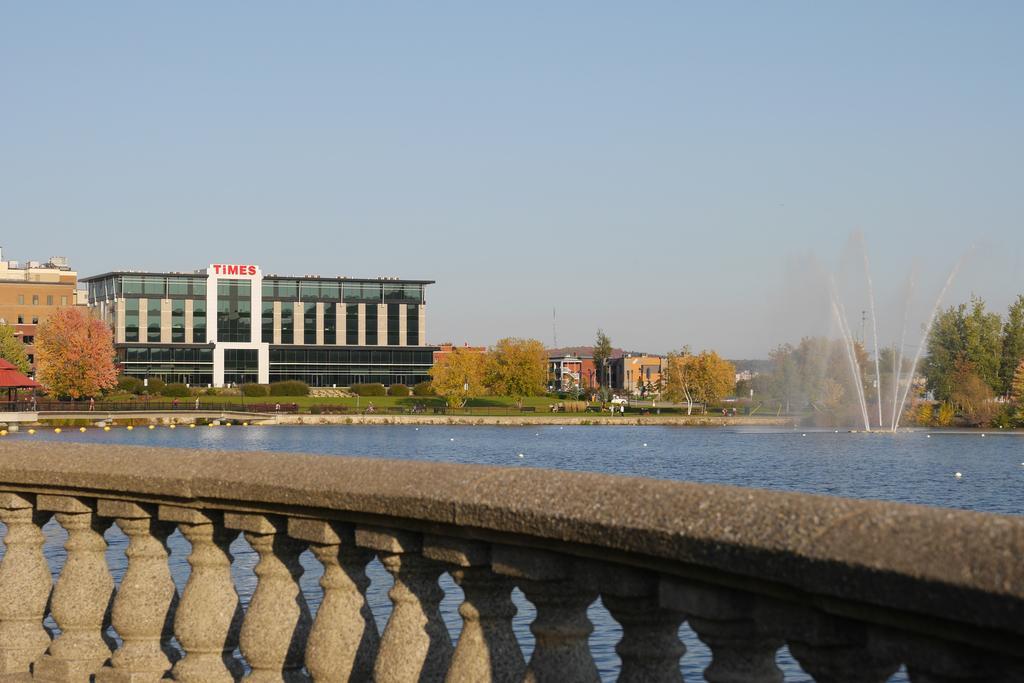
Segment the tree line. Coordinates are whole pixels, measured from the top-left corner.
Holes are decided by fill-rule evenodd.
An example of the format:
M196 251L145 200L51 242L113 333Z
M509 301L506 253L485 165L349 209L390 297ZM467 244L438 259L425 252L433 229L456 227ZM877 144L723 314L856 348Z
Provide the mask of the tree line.
M853 354L873 424L889 425L904 390L908 392L907 410L911 412L910 419L922 424L949 425L957 414L966 424L1024 425L1024 294L1011 303L1005 315L987 310L984 300L977 297L937 312L918 371L923 382L910 377L912 352L901 353L895 348L879 349L879 372L877 377L873 359L860 342L854 343ZM848 351L842 340L808 336L795 345L783 344L770 351L770 370L737 387L740 397L752 391L755 403L780 412L811 414L811 422L824 426L858 424L860 412L858 394ZM881 402L882 420L877 408Z
M547 387L547 353L543 343L535 339L524 339L509 337L498 340L495 346L484 353L466 348L456 347L436 360L430 371L432 390L444 398L450 407L459 408L464 406L470 397L487 395L510 396L520 400L525 397L545 394Z

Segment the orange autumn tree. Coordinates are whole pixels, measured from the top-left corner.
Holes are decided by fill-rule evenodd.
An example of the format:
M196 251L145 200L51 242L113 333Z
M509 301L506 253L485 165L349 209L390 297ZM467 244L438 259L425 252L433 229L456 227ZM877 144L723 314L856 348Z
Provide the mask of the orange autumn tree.
M59 309L39 326L35 339L37 379L51 395L75 399L94 396L116 384L115 355L111 331L107 325L80 309L68 307Z

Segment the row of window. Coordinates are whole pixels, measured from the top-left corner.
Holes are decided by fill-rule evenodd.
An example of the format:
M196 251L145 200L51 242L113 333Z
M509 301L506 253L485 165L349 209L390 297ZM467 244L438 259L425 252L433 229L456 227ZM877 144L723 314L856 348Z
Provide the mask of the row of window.
M33 294L31 297L31 305L35 306L41 304L41 295ZM45 295L45 305L50 306L55 305L55 295ZM69 301L68 296L62 294L59 298L60 306L67 306ZM26 305L26 295L20 293L17 297L18 305Z
M362 365L367 366L423 366L424 371L432 365L432 350L405 350L391 349L369 350L361 348L353 349L344 348L340 349L293 347L274 347L270 348L269 357L271 371L275 371L275 365L281 372L288 366ZM138 346L124 345L117 348L118 360L123 363L140 364L162 363L200 365L213 363L213 348L209 346ZM250 349L225 349L225 368L237 366L256 369L258 360L257 351Z
M370 350L362 348L351 349L347 348L303 347L283 347L275 346L270 348L270 362L272 371L275 365L303 365L320 366L336 364L403 365L422 365L429 369L434 359L431 350L380 349Z
M147 324L143 340L140 329L140 299L125 299L125 342L146 341L156 343L161 342L162 307L160 299L147 299ZM186 343L184 301L175 301L171 305L171 343ZM193 302L193 343L206 343L206 301L198 300Z
M303 280L264 278L262 282L262 298L270 300L312 301L341 301L353 303L423 303L424 294L423 285L415 283L346 282L326 280ZM206 276L192 276L122 275L87 283L90 304L117 297L140 296L166 298L185 298L206 297L207 281ZM217 283L234 282L244 282L248 284L250 280L235 280L219 279Z
M315 387L350 386L354 384L377 383L388 385L400 383L410 386L430 379L427 373L400 371L387 372L376 369L372 372L360 371L345 371L325 373L295 373L287 371L275 371L272 368L269 381L298 380ZM166 382L178 382L196 386L207 386L213 383L213 375L209 367L180 367L156 365L146 366L137 366L125 365L124 374L142 379L158 378ZM258 381L257 373L246 371L225 372L224 382L237 385Z
M217 323L219 340L225 342L249 342L251 338L252 315L248 287L236 287L221 281L224 290L218 298ZM140 299L125 299L125 342L147 341L161 343L162 299L146 299L147 322L144 339L139 324ZM387 304L387 337L382 344L378 330L378 311L376 306L365 307L365 345L400 345L400 304ZM186 343L184 300L171 300L171 343ZM317 303L305 303L302 308L304 344L313 345L317 340ZM193 343L206 343L205 301L197 300L193 302ZM358 345L358 304L345 304L345 344ZM263 306L261 331L262 341L274 344L274 302L265 302ZM419 307L407 304L406 315L407 343L419 344ZM337 314L335 306L323 306L324 338L329 344L337 337ZM281 340L286 343L295 337L293 306L281 306Z
M160 347L138 346L124 346L117 349L119 361L123 363L173 363L196 364L213 364L213 348L209 346L199 347Z

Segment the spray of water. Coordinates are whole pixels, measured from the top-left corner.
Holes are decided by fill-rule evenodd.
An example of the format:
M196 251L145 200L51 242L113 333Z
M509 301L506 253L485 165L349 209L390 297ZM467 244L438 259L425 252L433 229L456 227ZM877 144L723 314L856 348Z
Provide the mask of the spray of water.
M902 324L899 349L894 358L895 364L893 371L893 382L892 415L890 425L892 431L896 430L900 381L903 363L903 357L906 341L906 335L909 319L910 304L915 284L915 280L912 274L908 284L907 295L904 304L904 315Z
M878 428L882 429L882 389L880 367L880 358L875 300L866 244L863 233L858 232L863 256L863 262L869 298L869 307L872 325L873 341L873 350L875 361L875 365L878 418Z
M837 295L834 280L830 284L832 308L841 332L851 372L857 393L860 408L864 424L865 431L871 431L870 423L859 365L857 361L853 337L846 320L845 311Z
M911 366L907 383L900 400L896 417L893 427L893 431L897 431L902 413L916 369L930 333L942 301L948 289L955 278L967 254L965 254L956 262L939 294L933 307L921 338Z

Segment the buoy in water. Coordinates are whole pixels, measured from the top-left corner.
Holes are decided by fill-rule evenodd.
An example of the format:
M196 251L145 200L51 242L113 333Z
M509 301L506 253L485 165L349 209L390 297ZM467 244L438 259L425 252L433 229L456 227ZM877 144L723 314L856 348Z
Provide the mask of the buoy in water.
M84 426L79 428L79 431L84 433L85 431L86 433L86 426L85 428Z
M648 445L647 443L643 443L643 447L647 447Z
M6 436L8 435L8 431L6 430L0 430L0 436Z
M958 472L955 473L954 477L957 479L961 479L962 477L962 473L958 471Z
M31 428L28 430L28 434L33 435L36 433L36 430Z
M176 427L176 425L172 424L170 426L169 424L169 429L175 429Z
M152 430L155 429L155 425L148 425L148 429Z
M454 441L455 440L453 436L451 439L450 437L450 441Z
M128 425L126 428L126 430L130 431L134 429L133 425Z
M53 432L58 434L62 431L60 427L58 427L53 430Z
M103 431L108 432L112 429L108 426L104 426L103 429Z
M519 453L518 456L520 458L524 458L524 454L523 453Z
M196 425L193 423L191 424L189 424L189 428L195 428Z

